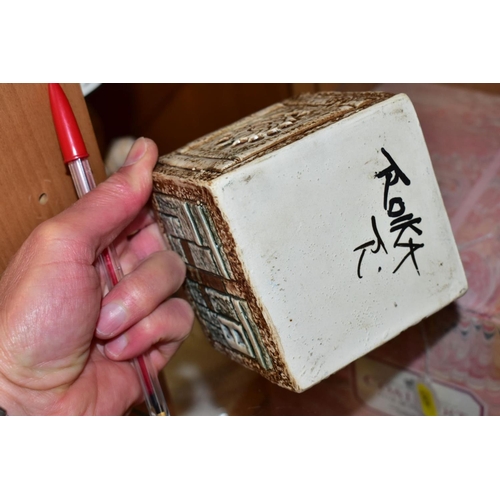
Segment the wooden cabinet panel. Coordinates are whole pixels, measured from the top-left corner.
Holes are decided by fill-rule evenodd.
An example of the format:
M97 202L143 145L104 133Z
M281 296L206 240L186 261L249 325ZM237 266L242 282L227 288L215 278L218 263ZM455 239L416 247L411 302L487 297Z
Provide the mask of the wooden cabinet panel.
M0 165L2 180L0 184L1 213L0 222L0 273L2 273L13 255L36 226L43 221L55 215L72 204L77 198L70 175L63 162L51 116L47 84L0 84ZM63 87L74 110L90 155L92 166L97 182L104 180L104 169L85 102L79 84L65 84Z

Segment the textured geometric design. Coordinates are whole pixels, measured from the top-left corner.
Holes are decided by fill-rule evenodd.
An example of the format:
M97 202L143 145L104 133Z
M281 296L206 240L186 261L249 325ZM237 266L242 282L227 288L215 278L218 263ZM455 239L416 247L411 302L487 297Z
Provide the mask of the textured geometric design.
M379 92L321 92L313 95L308 94L285 100L240 120L228 127L224 127L189 144L173 153L160 157L159 164L168 167L198 171L203 176L208 174L212 176L226 172L276 148L281 147L315 130L350 116L389 98L390 94Z
M186 279L187 288L196 306L200 319L213 340L232 350L257 361L263 369L272 369L272 362L261 341L259 331L252 318L247 304L244 298L232 295L225 291L217 290L209 286L199 273L194 273L193 269L204 271L220 278L218 288L225 288L224 280L235 280L214 225L206 208L200 203L191 203L161 194L155 193L155 199L159 209L159 216L164 225L168 239L173 249L181 256L188 268L188 275L193 279Z

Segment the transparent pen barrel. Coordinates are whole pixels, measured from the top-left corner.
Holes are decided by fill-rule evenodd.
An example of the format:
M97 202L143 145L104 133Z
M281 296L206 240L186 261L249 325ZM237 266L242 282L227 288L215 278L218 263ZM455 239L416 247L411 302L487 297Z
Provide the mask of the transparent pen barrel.
M113 245L111 245L103 251L98 259L99 271L106 285L106 289L103 291L105 296L123 277L123 272L117 256L116 251Z
M154 416L168 416L169 412L164 395L154 368L148 355L143 355L133 360L134 369L136 369L149 413ZM123 277L123 272L117 255L114 246L112 244L104 250L98 258L98 270L106 285L104 292L105 296ZM91 191L96 187L90 164L86 158L68 162L67 164L71 175L79 198Z
M149 355L143 355L133 360L133 364L138 374L148 411L151 416L168 416L170 415L166 401L158 379L154 374L156 374Z
M73 160L67 163L78 197L80 198L87 193L96 187L89 161L86 158Z

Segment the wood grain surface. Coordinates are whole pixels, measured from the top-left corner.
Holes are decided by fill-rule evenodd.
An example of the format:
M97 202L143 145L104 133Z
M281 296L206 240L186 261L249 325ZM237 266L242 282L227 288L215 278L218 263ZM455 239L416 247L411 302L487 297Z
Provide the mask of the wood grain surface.
M77 198L70 175L63 162L51 116L47 84L0 84L0 169L1 173L0 192L1 207L0 228L0 274L4 271L10 259L35 227L43 221L52 217L74 203ZM97 183L101 182L105 177L102 159L96 141L85 101L79 84L62 84L72 106L90 155L91 164Z

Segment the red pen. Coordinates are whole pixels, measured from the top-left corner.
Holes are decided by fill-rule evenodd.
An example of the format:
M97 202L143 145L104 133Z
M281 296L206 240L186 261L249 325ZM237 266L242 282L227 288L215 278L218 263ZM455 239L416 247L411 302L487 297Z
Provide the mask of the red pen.
M49 95L53 119L64 161L70 171L77 194L79 198L96 187L88 159L89 155L87 151L78 125L68 100L63 90L59 84L49 84ZM145 400L150 416L166 416L170 414L157 377L148 356L143 355L134 359L133 363L138 375L144 395ZM106 280L108 293L123 277L123 273L113 245L111 245L99 255L98 264Z

